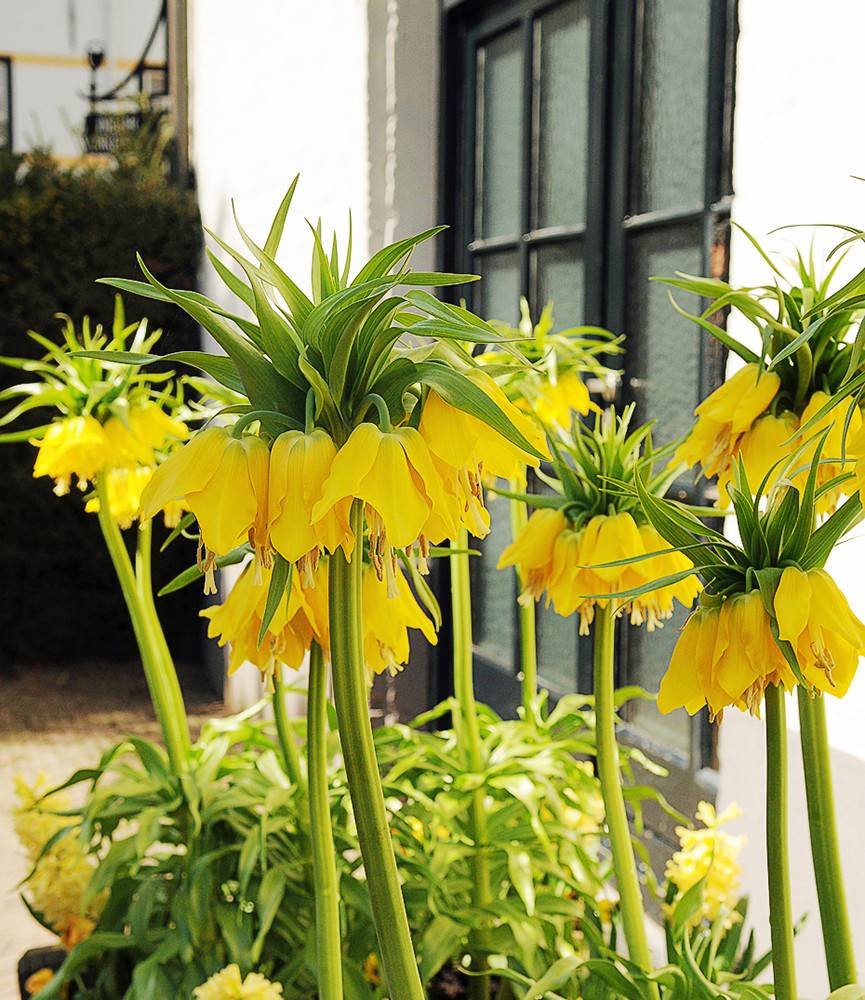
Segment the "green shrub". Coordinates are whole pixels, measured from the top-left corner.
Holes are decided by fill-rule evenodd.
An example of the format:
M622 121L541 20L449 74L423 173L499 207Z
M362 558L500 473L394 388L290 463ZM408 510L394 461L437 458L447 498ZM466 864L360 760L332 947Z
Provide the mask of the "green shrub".
M41 152L26 157L0 152L0 355L37 356L42 350L25 335L30 328L53 337L56 312L111 323L114 290L95 283L98 277L137 275L136 247L160 280L173 287L194 288L201 247L199 218L194 194L169 185L155 170L66 168ZM88 659L134 659L135 653L131 630L92 516L84 514L82 505L54 498L48 480L32 480L33 448L25 444L4 449L4 472L0 516L3 526L0 566L0 591L20 596L18 601L6 601L0 613L0 666ZM164 327L167 351L197 346L198 332L193 322L162 303L137 301L128 303L129 322L147 316L151 325ZM189 592L171 598L160 608L169 638L180 659L198 658L198 630L188 627L200 598ZM170 580L187 556L179 552L160 560L159 573ZM15 379L15 372L3 371L3 387Z

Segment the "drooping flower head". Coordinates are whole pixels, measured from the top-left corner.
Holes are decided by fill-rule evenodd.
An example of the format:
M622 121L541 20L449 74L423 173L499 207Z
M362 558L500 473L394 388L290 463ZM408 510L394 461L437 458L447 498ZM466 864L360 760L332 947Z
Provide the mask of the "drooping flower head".
M688 547L706 585L700 604L685 624L661 684L658 703L663 713L683 706L691 715L706 706L712 717L720 718L728 705L759 714L766 688L772 684L789 690L798 683L809 690L844 696L865 650L865 626L852 612L846 599L822 565L838 539L861 515L861 501L854 494L827 522L815 528L816 488L822 453L818 445L804 488L779 484L770 490L763 510L759 488L755 502L741 460L737 461L732 495L741 541L739 545L705 525L679 505L643 495L645 510L659 532L674 546Z
M771 272L764 284L740 289L715 278L692 278L683 274L665 280L676 289L714 298L700 315L691 315L674 302L676 310L716 337L746 364L697 407L695 425L676 453L673 461L700 468L704 476L719 476L719 506L727 507L735 460L743 461L749 484L755 491L768 473L773 480L810 465L821 431L828 430L817 487L826 486L815 499L817 515L831 514L851 488L837 478L854 467L841 461L843 455L854 459L856 452L844 447L844 436L854 436L861 424L858 398L853 395L865 377L865 363L851 343L862 312L854 286L832 289L841 254L824 276L818 275L812 255L797 254L790 269L782 269L762 254ZM712 322L714 315L731 308L743 322L753 324L760 350L756 352ZM845 406L826 407L827 402L843 387L846 392ZM791 458L792 466L785 466L783 458ZM803 483L808 472L798 474Z
M212 976L204 983L193 990L194 1000L280 1000L283 996L283 988L281 984L272 982L257 972L250 972L243 978L238 964L231 964Z
M498 567L516 566L523 586L522 601L539 599L545 591L547 602L562 616L579 613L581 634L588 634L596 606L612 601L618 612L627 611L634 625L646 624L651 631L674 613L674 600L688 608L701 590L689 558L671 548L647 522L635 494L626 493L640 470L652 477L651 490L663 493L669 481L664 475L652 476L652 454L648 426L629 435L628 429L633 410L629 408L618 420L612 411L597 417L594 429L575 423L573 437L557 437L554 466L558 478L552 495L526 496L528 503L539 505L520 534L502 553ZM623 592L641 589L639 594L623 599ZM660 581L657 590L646 586L654 581Z

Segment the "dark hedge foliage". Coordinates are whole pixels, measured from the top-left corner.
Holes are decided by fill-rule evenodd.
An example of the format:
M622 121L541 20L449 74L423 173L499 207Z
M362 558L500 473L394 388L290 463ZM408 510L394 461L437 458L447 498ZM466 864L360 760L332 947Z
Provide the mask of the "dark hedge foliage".
M60 332L56 312L111 324L114 290L95 283L99 276L138 277L136 250L160 279L172 287L194 288L201 250L200 222L194 193L171 186L156 170L68 168L39 153L24 158L5 153L0 156L0 355L37 356L44 352L26 334L30 328L52 338ZM32 479L33 448L29 445L2 445L0 457L0 671L32 663L136 659L134 639L94 515L86 514L78 496L54 497L49 479ZM178 659L201 659L200 634L195 618L201 599L194 586L158 602L169 639ZM125 302L128 322L147 316L151 326L166 330L160 348L169 351L197 346L198 332L194 323L170 305L129 297ZM181 540L162 555L154 550L154 578L163 583L195 558L190 546ZM21 373L0 366L0 386L21 381Z

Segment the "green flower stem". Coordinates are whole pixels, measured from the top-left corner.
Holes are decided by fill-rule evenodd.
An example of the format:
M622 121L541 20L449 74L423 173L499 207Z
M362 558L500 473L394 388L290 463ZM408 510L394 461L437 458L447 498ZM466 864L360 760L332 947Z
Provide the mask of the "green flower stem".
M272 704L279 745L283 760L283 764L286 774L298 790L298 794L302 795L304 791L304 783L300 759L300 752L287 711L285 701L285 689L282 677L282 668L279 664L273 674L274 689L272 697Z
M425 995L415 957L389 829L369 713L367 672L363 656L362 605L362 568L363 510L360 501L355 500L351 511L351 526L357 541L353 557L348 561L340 549L329 560L331 655L334 693L342 751L379 945L381 962L389 996L396 1000L424 1000Z
M788 785L786 712L783 689L777 685L769 685L765 692L766 712L766 752L767 774L766 797L766 827L771 940L772 946L775 996L777 1000L797 1000L789 876L788 813Z
M522 703L528 719L531 707L536 699L538 686L537 671L536 612L534 600L519 605L518 620L520 647L520 669L522 677ZM512 539L516 539L528 521L528 507L523 501L512 498L509 502ZM515 569L518 593L522 591L523 583L518 570ZM520 484L511 482L511 492L518 492Z
M142 589L134 571L120 530L110 512L106 482L101 474L95 481L99 502L98 521L128 609L156 716L161 728L170 762L175 773L180 774L187 769L190 744L189 732L177 677L165 644L164 651L159 641L160 635L164 639L154 612L152 619L142 597ZM149 537L145 532L145 545L136 558L145 583L149 581Z
M798 685L798 698L802 754L814 872L817 889L829 983L833 991L857 981L857 977L838 842L824 699L823 694L812 697L803 686Z
M146 629L158 661L157 670L164 688L165 696L170 703L170 715L178 734L178 740L183 746L185 760L191 748L188 719L178 676L156 607L153 591L151 565L152 531L152 520L139 522L135 558L135 575Z
M316 922L317 981L320 1000L342 1000L343 994L339 900L335 850L329 800L327 741L327 671L321 647L314 641L310 648L307 705L307 749L310 819Z
M646 972L650 972L652 967L647 938L642 897L622 787L618 748L615 729L616 718L614 688L615 618L611 607L608 603L596 609L594 624L594 691L596 718L597 764L618 891L620 899L623 927L630 959ZM649 996L659 998L657 985L649 984Z
M462 528L455 547L463 551L450 556L453 635L454 691L459 707L455 721L468 766L477 775L483 770L482 744L473 681L471 598L467 532ZM473 793L470 817L471 835L475 845L471 860L472 874L472 896L474 907L479 911L489 904L492 898L490 869L487 848L488 838L483 788L479 788ZM487 930L480 928L471 934L472 972L486 972L489 947ZM490 995L490 976L486 974L470 978L469 988L471 1000L486 1000Z

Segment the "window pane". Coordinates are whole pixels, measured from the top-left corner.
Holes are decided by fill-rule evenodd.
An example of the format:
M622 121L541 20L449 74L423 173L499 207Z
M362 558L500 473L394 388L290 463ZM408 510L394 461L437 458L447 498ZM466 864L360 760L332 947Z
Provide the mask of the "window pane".
M655 443L663 443L681 435L690 427L698 397L700 381L700 331L692 322L678 315L669 303L666 286L648 280L650 276L670 276L677 270L692 274L702 273L701 233L700 226L688 224L671 228L660 228L632 234L629 245L629 279L627 345L631 356L632 390L639 407L639 420L660 419L654 435Z
M478 48L477 85L476 205L476 235L485 237L518 235L520 229L520 194L523 139L522 134L523 55L521 29L518 27L501 34Z
M479 546L483 553L482 558L471 560L474 644L478 652L513 672L515 635L516 593L515 575L512 570L495 570L501 551L510 543L511 535L508 503L503 499L497 499L488 504L491 516L491 531Z
M584 310L584 270L580 243L571 242L566 244L539 247L533 254L534 286L536 290L534 309L536 313L551 299L554 303L554 312L557 329L583 322Z
M640 87L640 141L636 150L635 213L679 207L697 206L703 202L708 74L710 0L644 0L643 66Z
M590 21L585 2L581 0L556 8L539 19L538 28L540 36L539 61L535 74L539 91L539 114L537 123L538 167L536 202L533 224L536 228L585 222L586 212L586 175L587 171Z
M4 60L0 60L0 149L12 149L11 120L11 62Z
M641 686L653 693L657 693L661 679L669 663L673 648L689 612L682 609L676 603L677 611L672 619L664 623L664 627L648 634L645 627L629 627L628 656L628 682ZM683 709L664 716L660 714L654 702L648 702L637 699L631 704L631 723L656 741L659 745L690 755L691 721Z
M577 637L578 619L574 616L567 619L555 613L552 607L546 609L541 602L537 607L537 627L538 671L542 682L549 684L559 691L572 692L577 689Z
M481 281L475 283L475 302L481 316L486 319L497 319L507 323L517 323L519 316L520 278L518 258L515 251L507 251L475 257L475 269L481 276Z

